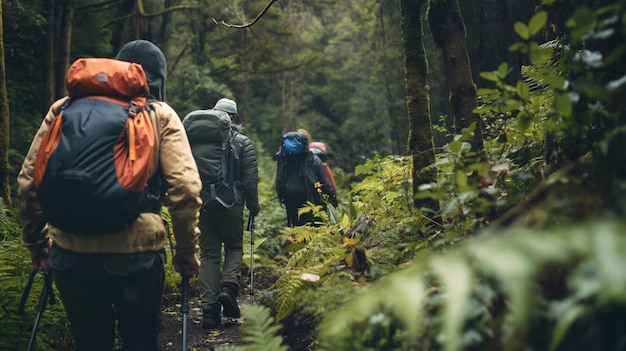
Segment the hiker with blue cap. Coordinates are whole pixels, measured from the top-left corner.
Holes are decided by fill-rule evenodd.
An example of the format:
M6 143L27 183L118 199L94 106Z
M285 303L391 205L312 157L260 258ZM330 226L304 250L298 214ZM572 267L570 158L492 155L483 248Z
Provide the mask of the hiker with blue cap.
M322 223L318 218L314 218L311 212L301 214L297 211L309 202L322 206L325 211L329 204L337 207L337 200L330 180L321 159L309 150L310 137L306 131L302 129L287 133L283 137L281 147L275 157L277 161L276 189L280 202L285 205L287 217L287 225L291 227L305 225L318 226Z

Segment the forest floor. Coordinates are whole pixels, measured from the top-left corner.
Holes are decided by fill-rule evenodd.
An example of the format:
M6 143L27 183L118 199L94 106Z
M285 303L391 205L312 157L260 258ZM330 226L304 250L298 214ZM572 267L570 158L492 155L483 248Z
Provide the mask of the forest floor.
M187 330L186 337L187 351L208 351L218 347L228 347L244 345L246 341L242 330L242 319L231 319L222 317L222 324L216 329L203 329L201 325L202 313L198 297L198 292L191 288L189 301L190 309L187 318ZM161 351L182 351L182 315L180 307L180 294L166 293L163 308L163 330L160 335L159 347ZM314 351L315 343L307 336L308 330L299 330L293 327L283 328L278 332L282 335L284 345L290 350L299 351ZM239 293L238 300L240 307L250 303L249 289L242 287ZM287 322L287 326L293 324ZM258 296L253 298L257 301Z
M216 329L203 329L201 324L202 316L199 299L191 297L198 295L191 291L189 303L189 313L187 317L187 325L186 342L188 350L199 351L212 350L216 347L223 346L233 346L245 344L241 330L241 323L240 319L231 319L223 317L221 325ZM170 298L166 298L164 302L163 319L163 330L160 335L160 341L159 345L161 351L178 351L182 350L182 334L183 318L180 307L180 294ZM238 299L240 305L249 303L249 297L240 295Z

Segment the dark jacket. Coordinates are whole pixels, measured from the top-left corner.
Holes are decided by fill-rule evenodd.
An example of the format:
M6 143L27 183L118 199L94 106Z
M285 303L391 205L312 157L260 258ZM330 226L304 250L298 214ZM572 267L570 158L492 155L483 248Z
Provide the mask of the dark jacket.
M233 131L234 135L233 144L236 153L239 159L239 174L238 183L236 188L238 192L237 201L237 205L243 205L245 199L246 207L253 213L258 213L259 204L258 195L258 170L256 152L252 143L248 137L236 131Z
M320 158L308 150L302 153L291 155L286 155L279 153L275 156L277 160L276 190L281 203L285 203L285 198L289 196L287 182L292 174L290 172L297 171L303 177L308 200L318 205L326 206L321 194L328 195L328 202L337 207L337 200L333 190L332 184L326 172L324 165ZM296 163L299 167L289 167L288 164ZM319 182L321 193L317 190L316 185Z

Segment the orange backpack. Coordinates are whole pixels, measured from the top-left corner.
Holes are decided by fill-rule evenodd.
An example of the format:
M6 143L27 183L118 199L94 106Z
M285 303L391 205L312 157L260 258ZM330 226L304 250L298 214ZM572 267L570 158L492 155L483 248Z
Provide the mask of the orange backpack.
M103 58L83 58L74 62L66 74L66 81L69 97L56 113L56 117L43 137L36 157L33 176L38 198L46 221L56 227L77 234L99 234L119 230L130 224L143 212L159 212L161 203L149 194L159 195L159 181L148 182L154 150L155 138L149 114L150 105L147 101L149 89L145 73L139 64Z

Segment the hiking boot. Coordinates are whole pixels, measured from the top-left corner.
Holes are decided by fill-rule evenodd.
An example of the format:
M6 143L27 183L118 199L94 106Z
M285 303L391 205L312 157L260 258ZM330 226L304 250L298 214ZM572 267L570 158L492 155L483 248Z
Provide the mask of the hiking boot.
M218 327L221 323L220 310L220 306L218 305L213 308L207 310L203 310L202 323L202 328L207 329L214 329Z
M224 316L234 318L240 318L240 310L237 301L237 286L233 284L224 284L218 296L218 300L223 308L223 312Z

